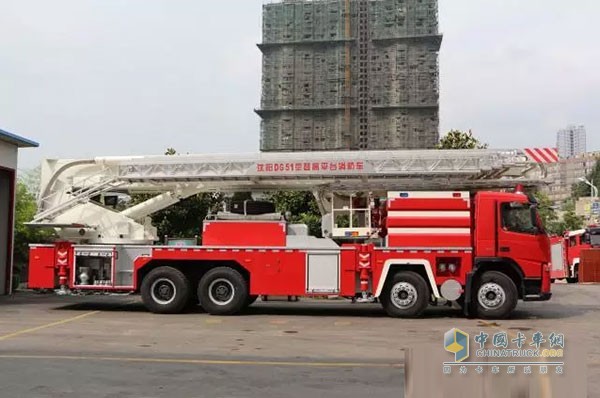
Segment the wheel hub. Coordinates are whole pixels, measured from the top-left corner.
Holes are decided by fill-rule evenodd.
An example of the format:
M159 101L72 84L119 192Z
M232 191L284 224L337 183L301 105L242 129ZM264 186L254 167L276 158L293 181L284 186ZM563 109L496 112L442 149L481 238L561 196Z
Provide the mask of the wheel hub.
M233 285L229 280L223 279L218 279L209 284L209 297L214 304L221 305L226 305L230 303L234 298L235 294L235 289Z
M404 309L412 307L417 302L418 294L416 288L411 284L407 282L399 282L394 285L391 290L391 300L394 305L399 308Z
M493 282L489 282L481 286L478 292L478 300L481 306L489 310L496 309L504 304L506 300L506 295L502 287L498 284Z
M177 293L177 290L174 284L170 279L162 278L157 280L152 284L151 289L151 296L154 301L159 304L164 305L170 304L175 298Z

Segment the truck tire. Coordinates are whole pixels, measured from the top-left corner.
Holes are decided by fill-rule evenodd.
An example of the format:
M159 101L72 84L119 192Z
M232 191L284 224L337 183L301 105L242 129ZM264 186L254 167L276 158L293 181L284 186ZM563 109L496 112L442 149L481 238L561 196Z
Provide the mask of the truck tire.
M425 280L417 273L410 271L403 271L395 273L391 280L387 281L379 298L383 308L390 317L405 317L407 318L420 316L427 307L429 302L430 290Z
M191 291L191 287L189 281L181 271L171 267L164 266L155 269L145 276L141 286L141 294L143 303L148 310L154 313L169 314L182 312L190 301Z
M516 286L510 277L500 272L494 271L488 271L483 273L476 284L474 291L475 296L473 299L476 305L476 313L478 317L488 319L500 319L507 318L516 307L518 300L518 291Z
M207 313L214 315L232 315L239 312L246 307L249 299L247 282L239 272L229 267L218 267L207 272L201 279L198 286L198 296L202 306Z

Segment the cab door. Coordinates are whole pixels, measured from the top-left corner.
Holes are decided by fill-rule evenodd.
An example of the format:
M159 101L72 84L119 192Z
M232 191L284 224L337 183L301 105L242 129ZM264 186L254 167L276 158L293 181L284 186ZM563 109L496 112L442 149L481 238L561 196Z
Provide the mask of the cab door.
M497 257L512 259L521 267L524 272L526 277L541 277L542 271L542 264L550 262L549 254L549 240L540 224L534 207L527 203L505 202L498 203L498 224Z

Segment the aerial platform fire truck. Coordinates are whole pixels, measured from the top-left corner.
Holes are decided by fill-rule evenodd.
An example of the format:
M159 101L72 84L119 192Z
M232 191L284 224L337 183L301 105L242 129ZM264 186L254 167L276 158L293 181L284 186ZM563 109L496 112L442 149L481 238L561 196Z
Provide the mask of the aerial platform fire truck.
M361 303L379 301L390 317L417 317L430 305L461 305L466 315L490 318L508 317L520 300L548 300L550 296L550 243L537 214L535 200L522 192L522 187L540 185L540 167L519 150L419 151L336 152L110 157L81 160L48 160L43 163L38 215L29 225L56 229L59 239L55 244L30 246L29 287L39 289L56 289L60 292L95 292L140 293L146 309L158 313L179 313L191 304L199 304L210 314L226 315L239 313L261 296L339 296ZM313 191L323 217L321 238L309 236L306 225L291 224L266 203L247 202L236 212L220 211L197 223L202 224L202 243L186 245L161 244L148 216L185 198L204 192L265 192L279 190ZM116 206L123 194L145 193L149 200L128 207Z

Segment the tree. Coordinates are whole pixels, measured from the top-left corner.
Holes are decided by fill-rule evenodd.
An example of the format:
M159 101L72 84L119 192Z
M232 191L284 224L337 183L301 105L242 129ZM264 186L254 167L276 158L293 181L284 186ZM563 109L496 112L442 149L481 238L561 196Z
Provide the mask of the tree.
M222 195L217 193L201 193L182 200L175 204L151 215L153 225L157 227L159 237L167 236L177 238L200 236L202 231L202 224L208 213L215 211L223 201Z
M458 130L450 130L445 136L441 138L437 146L437 149L486 149L489 145L481 143L476 137L474 137L471 131L465 132Z
M546 193L539 191L534 194L538 203L537 209L545 229L549 233L555 235L561 235L564 231L562 223L558 221L558 216L554 207L552 201Z
M575 200L581 197L587 197L591 196L591 187L584 182L577 182L573 187L572 192L572 196ZM595 166L591 173L587 176L587 180L591 182L600 189L600 159L597 159Z
M201 235L203 221L209 213L217 210L221 205L223 201L223 195L219 193L201 193L184 199L169 207L155 213L150 216L160 238L167 236L174 238L187 238ZM130 206L144 202L155 196L151 194L133 194L128 204ZM169 156L173 156L177 155L177 151L173 148L168 148L164 154Z
M40 186L41 182L41 166L34 167L36 168L19 172L19 181L24 184L30 194L36 197L39 195Z
M584 218L576 215L575 209L575 205L574 201L570 200L565 203L565 205L563 209L564 211L562 219L564 228L563 231L570 231L577 230L583 228L584 224Z
M318 237L322 237L321 226L321 215L315 197L311 192L303 191L298 192L278 191L268 195L268 199L275 203L277 210L281 212L288 212L292 215L289 220L292 223L302 223L307 225L309 230L309 234Z

